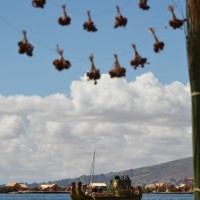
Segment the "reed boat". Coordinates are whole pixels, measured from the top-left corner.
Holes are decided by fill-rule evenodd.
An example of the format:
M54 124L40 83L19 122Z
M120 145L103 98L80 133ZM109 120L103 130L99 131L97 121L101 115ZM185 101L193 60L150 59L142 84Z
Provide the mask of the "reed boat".
M84 190L83 187L82 182L78 182L77 184L74 182L71 183L71 188L70 195L72 199L73 200L141 200L142 198L142 189L140 186L136 187L131 186L131 180L123 180L117 179L119 180L110 180L110 184L109 188L105 191L99 190L97 189L95 190L91 188L87 189L89 190Z

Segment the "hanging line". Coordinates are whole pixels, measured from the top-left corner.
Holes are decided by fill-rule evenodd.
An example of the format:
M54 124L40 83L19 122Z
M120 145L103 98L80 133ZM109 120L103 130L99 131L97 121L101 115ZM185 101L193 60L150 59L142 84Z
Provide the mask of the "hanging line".
M1 16L0 15L0 19L11 28L17 32L20 33L22 32L18 29L12 24L7 20Z
M37 40L33 37L27 36L29 37L26 37L31 39L44 48L52 52L55 52L55 50L46 45L38 40ZM0 19L10 27L14 30L21 34L21 31L17 28L11 23L7 20L1 16L0 15ZM72 56L68 54L67 53L67 57L71 58L75 60L83 61L84 62L88 62L88 60L83 58ZM149 40L151 36L149 35L148 37L143 40L143 41L139 43L141 44L137 44L137 47L138 49ZM100 62L112 60L114 59L110 57L108 58L97 59L96 62ZM120 55L118 55L118 59L119 58L126 56L132 52L132 50L131 50L129 51L128 51ZM161 26L165 23L166 19L159 25L158 30L159 30ZM126 3L123 7L125 7L129 5L131 1L132 0L128 0L130 1ZM60 5L59 5L53 0L51 0L52 3L60 7ZM99 13L98 15L102 14L103 13ZM111 12L112 11L108 12L111 13Z
M27 39L30 40L34 41L36 43L46 49L51 52L55 52L55 50L46 45L38 40L37 40L28 33L27 35ZM22 34L22 30L20 30L17 28L11 23L7 20L1 16L0 15L0 20L1 20L12 29L16 32L20 34L20 35ZM69 55L68 53L67 56L75 60L77 60L86 62L88 60L81 58Z
M116 13L116 11L114 8L113 10L100 12L101 13L93 13L92 16L99 16L106 15L114 13ZM73 13L79 14L80 15L85 16L86 14L79 11L74 10L69 8L67 8L67 10L72 12ZM134 1L130 0L119 7L122 9L126 7L131 3ZM57 7L61 8L61 5L59 4L54 0L50 0L51 3L53 4Z

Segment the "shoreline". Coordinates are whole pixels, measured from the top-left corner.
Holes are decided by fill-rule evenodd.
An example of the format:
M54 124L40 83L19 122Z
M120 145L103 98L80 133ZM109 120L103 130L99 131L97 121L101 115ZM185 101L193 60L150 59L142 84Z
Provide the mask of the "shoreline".
M50 192L46 191L17 191L19 192L14 192L4 193L0 193L1 194L60 194L61 193L68 194L71 192L65 191L56 191L58 192L54 191Z
M142 193L145 194L194 194L194 192L154 192L152 193Z
M51 192L45 191L20 191L18 192L2 193L0 193L1 194L63 194L61 193L65 194L69 194L71 192L67 191L60 191L56 192L56 191ZM162 194L167 194L165 195L170 194L194 194L194 192L155 192L151 193L142 193L144 194L149 194L147 195L155 194L159 194L157 195Z

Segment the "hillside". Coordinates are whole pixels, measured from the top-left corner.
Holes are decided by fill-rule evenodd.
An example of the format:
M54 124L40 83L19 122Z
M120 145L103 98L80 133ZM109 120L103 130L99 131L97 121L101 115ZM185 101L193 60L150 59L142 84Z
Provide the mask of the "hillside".
M116 173L120 175L121 176L125 174L128 174L134 185L142 185L150 183L161 182L169 182L173 184L177 185L181 184L186 177L193 177L193 162L192 157L188 157L190 158L186 158L173 161L160 164L151 166L143 167L135 169L131 169L118 172L112 172L107 174L103 174L95 175L93 179L94 182L105 182L108 184L110 180L114 177ZM83 176L75 178L76 179L66 179L50 182L47 183L56 183L60 185L61 186L65 187L70 184L70 182L74 181L76 182L81 180L84 183L88 183L89 177L90 176L83 175ZM35 184L31 184L30 186L36 186Z

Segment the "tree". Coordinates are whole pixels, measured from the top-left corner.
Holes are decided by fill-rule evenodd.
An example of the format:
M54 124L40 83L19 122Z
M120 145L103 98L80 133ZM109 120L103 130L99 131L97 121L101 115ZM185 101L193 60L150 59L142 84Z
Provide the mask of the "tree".
M187 44L187 49L188 63L190 83L192 103L192 132L193 152L194 175L194 198L195 200L199 200L200 198L200 81L199 77L200 73L200 1L198 0L187 0L186 5L187 11L186 9L187 19L187 38L186 36Z

